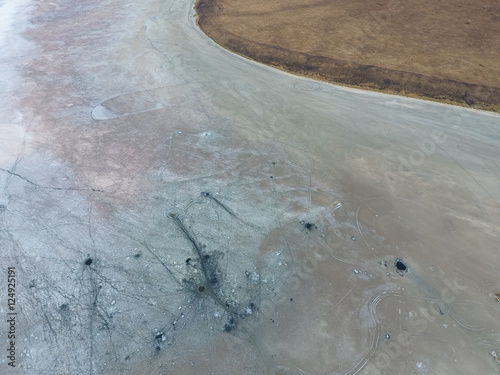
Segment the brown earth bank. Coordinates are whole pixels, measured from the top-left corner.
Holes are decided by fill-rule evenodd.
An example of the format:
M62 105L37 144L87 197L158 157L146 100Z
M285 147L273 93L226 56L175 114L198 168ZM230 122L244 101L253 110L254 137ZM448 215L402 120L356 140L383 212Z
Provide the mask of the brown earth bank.
M435 1L417 0L412 1L400 0L274 0L197 0L198 25L206 34L225 48L252 59L293 73L340 84L429 99L500 112L500 0L487 0L471 2L446 0Z

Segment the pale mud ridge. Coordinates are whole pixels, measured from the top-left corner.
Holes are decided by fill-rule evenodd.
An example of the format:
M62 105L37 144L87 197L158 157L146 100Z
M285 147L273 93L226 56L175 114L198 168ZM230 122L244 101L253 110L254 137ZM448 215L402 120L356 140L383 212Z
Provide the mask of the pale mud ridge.
M197 28L190 1L133 3L112 0L96 2L31 3L30 22L22 36L31 46L15 66L21 79L2 110L1 138L10 147L1 155L0 245L3 265L17 267L17 369L9 368L5 357L0 358L1 373L44 374L401 374L498 373L500 365L491 352L499 353L498 304L499 191L499 116L491 114L342 88L294 77L235 56L215 45ZM6 290L6 279L0 279L0 290ZM0 313L6 315L6 304L0 304ZM395 266L398 258L408 269Z

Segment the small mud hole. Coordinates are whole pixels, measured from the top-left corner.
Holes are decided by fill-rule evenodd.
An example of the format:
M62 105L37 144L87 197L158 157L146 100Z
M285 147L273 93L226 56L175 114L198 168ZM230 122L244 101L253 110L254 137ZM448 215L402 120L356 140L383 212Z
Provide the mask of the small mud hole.
M314 223L302 221L300 221L300 223L306 230L311 231L317 229L317 227Z
M397 257L394 264L396 268L396 270L401 276L404 273L408 272L408 266L402 259L398 258Z

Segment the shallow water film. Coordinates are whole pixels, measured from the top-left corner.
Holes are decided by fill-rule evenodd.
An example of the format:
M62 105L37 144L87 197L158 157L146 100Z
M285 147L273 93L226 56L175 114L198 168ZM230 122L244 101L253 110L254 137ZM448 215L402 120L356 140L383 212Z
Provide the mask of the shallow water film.
M271 374L498 374L500 370L499 280L500 252L500 119L499 115L423 101L339 87L293 76L240 57L220 48L197 28L191 0L18 2L5 17L6 38L1 39L0 144L0 254L1 374L89 374Z

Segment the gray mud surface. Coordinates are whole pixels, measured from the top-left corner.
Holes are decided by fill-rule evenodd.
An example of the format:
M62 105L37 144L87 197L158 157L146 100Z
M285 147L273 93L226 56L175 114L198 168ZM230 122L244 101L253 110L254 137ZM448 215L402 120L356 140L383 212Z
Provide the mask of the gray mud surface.
M500 365L492 352L500 353L499 294L500 152L500 119L498 115L417 100L337 87L290 75L244 59L220 48L197 28L191 1L81 1L21 3L15 27L1 47L0 136L0 315L7 320L7 266L16 268L16 368L8 366L7 322L0 324L2 374L52 375L73 374L246 374L498 374Z

